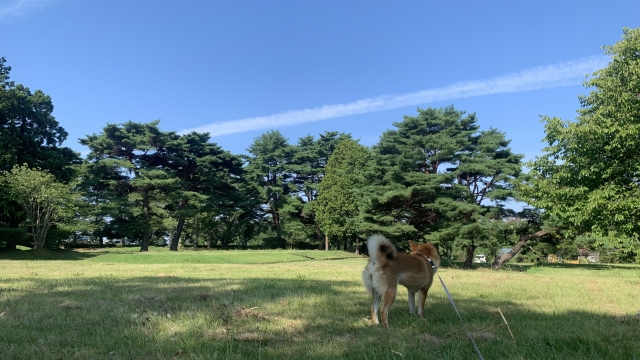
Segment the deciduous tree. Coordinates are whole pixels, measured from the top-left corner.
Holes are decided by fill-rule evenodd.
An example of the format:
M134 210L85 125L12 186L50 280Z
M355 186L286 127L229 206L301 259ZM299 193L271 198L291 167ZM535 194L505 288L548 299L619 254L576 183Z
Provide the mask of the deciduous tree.
M611 56L611 60L607 67L597 71L583 84L592 91L587 95L579 98L581 106L574 122L551 117L542 117L545 124L545 142L549 145L543 149L544 154L529 163L531 180L520 189L527 201L555 216L571 227L573 236L583 234L598 238L600 244L605 243L623 251L636 254L636 260L640 261L640 147L640 56L640 29L625 29L623 31L623 39L614 45L604 47L606 55Z
M40 90L32 91L27 87L10 80L11 67L6 65L5 57L0 57L0 174L10 172L14 166L26 164L29 168L46 170L58 180L67 183L74 178L74 169L71 165L77 164L80 160L79 155L68 148L61 146L67 137L67 133L52 115L53 105L50 97ZM26 218L21 206L13 199L5 189L0 189L0 228L6 227L16 229ZM16 242L7 238L8 248L15 248Z
M69 186L58 182L53 175L46 171L38 169L32 169L25 165L14 167L6 176L6 182L9 186L12 198L22 206L27 216L27 223L34 241L34 248L42 248L45 244L47 234L53 225L67 217L72 216L74 208L74 195L70 190Z

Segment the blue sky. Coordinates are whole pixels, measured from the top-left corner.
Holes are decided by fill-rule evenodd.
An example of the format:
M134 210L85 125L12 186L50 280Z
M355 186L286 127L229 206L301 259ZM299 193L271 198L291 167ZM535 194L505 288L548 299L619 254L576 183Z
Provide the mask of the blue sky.
M14 81L45 92L53 98L56 119L70 134L65 145L84 152L77 139L87 134L100 132L104 124L160 119L163 130L207 129L217 134L212 140L233 153L244 153L255 137L270 129L278 129L293 143L305 134L317 135L325 130L349 132L367 146L376 143L380 134L405 115L414 115L417 107L440 107L453 104L456 108L478 113L481 128L495 127L506 132L514 150L531 158L542 149L543 127L538 118L542 114L572 119L579 105L577 96L587 91L580 84L587 73L606 64L601 47L620 40L623 27L640 27L640 1L457 1L443 2L411 1L398 2L364 1L150 1L0 0L0 56L6 57Z

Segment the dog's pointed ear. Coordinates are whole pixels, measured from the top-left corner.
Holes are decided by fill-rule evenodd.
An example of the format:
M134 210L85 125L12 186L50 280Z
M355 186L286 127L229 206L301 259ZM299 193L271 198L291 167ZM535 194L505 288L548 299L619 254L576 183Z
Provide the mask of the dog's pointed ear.
M416 251L417 249L418 244L417 246L417 244L410 240L409 239L409 244L411 248L412 251Z

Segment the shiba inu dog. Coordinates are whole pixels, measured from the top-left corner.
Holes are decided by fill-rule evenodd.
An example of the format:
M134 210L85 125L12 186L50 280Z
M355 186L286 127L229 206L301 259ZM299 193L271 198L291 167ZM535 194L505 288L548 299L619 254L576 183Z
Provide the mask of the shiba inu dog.
M367 291L372 295L373 301L371 312L372 319L375 324L379 324L378 315L379 310L382 324L388 328L388 312L396 297L398 283L408 288L409 297L409 309L412 314L416 314L415 301L415 294L419 293L417 315L422 316L428 291L433 281L433 277L440 265L440 258L436 248L429 242L420 245L410 241L411 250L410 254L399 253L391 242L382 235L374 235L369 238L367 245L369 252L369 260L362 274L363 280ZM379 309L381 300L383 300L383 308Z

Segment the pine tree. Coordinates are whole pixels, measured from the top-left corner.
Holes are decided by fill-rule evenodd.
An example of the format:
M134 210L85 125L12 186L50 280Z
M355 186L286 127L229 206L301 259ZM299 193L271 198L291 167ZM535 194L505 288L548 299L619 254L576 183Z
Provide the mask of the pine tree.
M166 169L168 159L166 149L166 145L171 134L163 132L158 128L159 120L144 124L130 121L123 124L107 124L101 134L94 134L80 140L80 143L88 147L91 151L87 158L92 174L106 176L101 181L109 186L103 193L109 200L109 206L111 210L112 225L119 227L119 234L127 234L132 237L140 237L140 251L148 251L149 240L154 227L161 223L163 214L158 209L169 202L167 195L180 184L180 179Z
M364 217L368 224L362 228L368 233L380 232L402 245L407 240L429 239L451 252L454 247L462 247L466 250L465 267L470 267L477 246L491 242L490 230L492 221L501 221L504 213L501 209L505 201L512 199L514 182L520 173L522 156L512 153L504 134L495 129L480 132L475 113L469 115L450 106L442 109L418 109L418 116L405 116L404 121L393 123L398 129L385 132L374 149L374 160L367 170L368 186L365 193L367 199Z
M276 246L283 248L286 244L283 222L285 216L284 211L290 211L293 207L302 205L301 201L291 196L298 190L292 183L292 174L289 167L295 149L287 143L287 139L278 131L269 131L256 138L248 150L252 156L247 157L247 164L246 168L248 181L255 184L259 192L259 199L263 206L264 215L269 221L271 230L275 234Z
M180 179L179 185L170 193L171 201L170 209L177 219L176 229L173 235L170 245L170 250L176 251L187 218L195 218L202 210L216 215L242 201L236 185L243 181L243 175L242 162L240 158L222 149L217 145L209 142L209 134L192 132L184 135L171 135L166 145L168 161L165 168L171 172L172 176Z
M471 149L471 135L478 130L475 114L464 116L464 111L457 111L451 106L440 109L418 109L418 116L405 116L403 121L392 123L397 129L384 132L378 144L373 147L374 159L366 171L367 185L365 194L366 202L364 217L366 224L363 228L366 233L382 233L395 242L424 239L425 235L441 229L447 225L446 219L453 213L457 213L468 203L459 201L468 197L466 189L454 183L455 175L444 168L459 161L462 151Z

